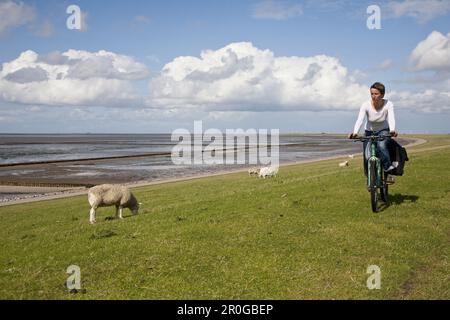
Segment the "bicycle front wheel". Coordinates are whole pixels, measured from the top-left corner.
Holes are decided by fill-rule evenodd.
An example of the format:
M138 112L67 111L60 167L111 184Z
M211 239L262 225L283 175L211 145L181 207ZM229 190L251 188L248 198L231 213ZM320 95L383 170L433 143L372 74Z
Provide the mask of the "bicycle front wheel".
M377 183L376 184L377 177L376 162L374 161L370 161L369 164L369 186L371 197L371 201L372 211L376 213L378 210L377 201L378 203Z
M386 203L388 203L389 199L388 188L388 184L386 183L387 179L387 173L385 173L384 176L383 182L382 184L383 186L380 191L381 191L380 196L381 194L381 200Z

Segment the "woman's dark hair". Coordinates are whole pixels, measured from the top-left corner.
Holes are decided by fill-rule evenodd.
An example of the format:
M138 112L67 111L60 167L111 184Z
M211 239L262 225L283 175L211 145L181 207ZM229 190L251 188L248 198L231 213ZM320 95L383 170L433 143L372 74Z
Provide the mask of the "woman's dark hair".
M382 83L378 82L376 82L369 88L372 89L377 89L384 97L385 91L385 87Z

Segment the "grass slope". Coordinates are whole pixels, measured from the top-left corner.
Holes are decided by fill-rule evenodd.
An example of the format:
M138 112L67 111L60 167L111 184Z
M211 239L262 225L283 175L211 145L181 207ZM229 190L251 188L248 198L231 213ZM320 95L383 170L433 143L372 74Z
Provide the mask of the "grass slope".
M127 209L125 220L105 221L106 217L114 214L114 208L99 208L95 227L88 224L89 205L85 196L1 207L0 299L291 299L449 299L450 207L450 136L428 136L429 144L409 150L410 159L402 176L391 189L391 205L378 214L371 213L369 195L366 190L360 158L351 159L349 168L337 168L338 160L282 167L277 178L264 180L248 177L244 172L202 179L137 188L133 191L144 205L139 215L133 217ZM67 267L73 264L80 266L82 286L87 293L69 294L65 284ZM368 265L378 265L381 270L381 290L369 290L366 285Z

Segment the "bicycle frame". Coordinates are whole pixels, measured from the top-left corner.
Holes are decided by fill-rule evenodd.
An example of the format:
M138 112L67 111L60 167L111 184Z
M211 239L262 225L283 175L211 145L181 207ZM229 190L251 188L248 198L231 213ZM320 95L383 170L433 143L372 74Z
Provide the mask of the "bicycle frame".
M376 187L381 187L382 185L381 159L376 156L376 142L372 139L369 140L371 152L370 158L367 161L368 168L370 168L370 164L371 162L375 162L376 168ZM368 171L368 176L367 183L368 187L370 187L371 175L371 173L369 169Z
M384 171L383 170L381 159L377 155L377 142L382 141L387 138L384 136L379 136L373 135L365 137L357 138L355 139L362 142L367 141L370 145L370 155L368 160L367 158L367 188L371 195L371 203L373 212L378 212L378 197L380 197L383 202L388 203L388 185L386 184Z

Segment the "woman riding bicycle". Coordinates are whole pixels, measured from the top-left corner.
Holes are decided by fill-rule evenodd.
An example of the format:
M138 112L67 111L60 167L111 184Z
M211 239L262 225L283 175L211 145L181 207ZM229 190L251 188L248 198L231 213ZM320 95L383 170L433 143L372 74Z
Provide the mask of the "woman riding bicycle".
M377 146L380 153L379 155L381 159L385 173L395 169L395 165L392 164L389 153L388 146L390 142L390 137L392 136L396 137L397 133L395 130L395 122L394 107L392 102L384 98L385 92L385 86L377 81L370 88L371 100L364 102L360 108L359 114L352 133L347 136L351 139L356 137L366 117L365 134L367 136L373 135L386 136L386 138L382 141L377 142ZM367 142L364 142L363 153L366 151Z

